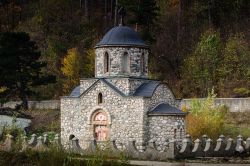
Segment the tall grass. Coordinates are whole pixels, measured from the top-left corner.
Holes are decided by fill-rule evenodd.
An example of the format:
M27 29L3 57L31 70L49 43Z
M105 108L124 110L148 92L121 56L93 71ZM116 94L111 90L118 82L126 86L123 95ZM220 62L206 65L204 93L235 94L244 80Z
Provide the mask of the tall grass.
M64 150L60 148L58 148L50 147L48 151L40 152L35 151L31 150L28 150L24 152L19 152L15 151L7 152L0 151L0 165L3 166L34 166L32 165L41 166L124 166L129 165L125 162L119 158L110 158L108 154L97 152L99 153L89 156L80 156L82 155L68 153Z

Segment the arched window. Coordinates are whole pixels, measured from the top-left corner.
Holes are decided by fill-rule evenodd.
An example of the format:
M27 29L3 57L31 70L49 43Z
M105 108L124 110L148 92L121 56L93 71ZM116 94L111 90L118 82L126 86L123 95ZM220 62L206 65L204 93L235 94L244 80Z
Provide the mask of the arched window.
M108 121L108 119L106 113L100 110L101 111L97 111L97 113L95 113L92 120L92 124L94 125L94 138L98 141L107 141L109 136Z
M102 93L99 93L98 96L98 104L104 103L103 102L103 97Z
M109 72L110 62L109 54L106 52L105 51L104 58L104 71L105 73Z
M129 63L130 65L129 60L130 60L129 57L128 53L126 51L123 55L122 60L122 72L127 73L129 72L129 65L130 67Z
M144 73L145 71L145 60L144 53L142 53L141 56L140 60L141 64L140 62L141 73Z

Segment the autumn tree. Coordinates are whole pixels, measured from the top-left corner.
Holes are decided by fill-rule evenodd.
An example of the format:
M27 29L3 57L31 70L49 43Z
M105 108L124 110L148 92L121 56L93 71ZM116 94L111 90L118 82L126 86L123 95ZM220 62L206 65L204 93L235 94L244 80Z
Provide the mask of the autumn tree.
M196 96L198 95L202 97L206 97L207 91L212 89L213 88L218 88L216 87L218 80L218 69L222 59L220 54L221 48L221 42L220 38L219 33L215 32L216 31L209 30L202 35L200 40L193 52L189 57L185 59L183 68L182 69L183 73L182 74L183 80L184 92L188 96L193 95L191 96Z
M65 79L63 81L63 89L64 93L69 93L73 88L74 87L79 84L80 75L82 68L82 61L78 51L76 48L71 48L73 49L69 49L66 56L63 58L61 70L63 75L64 75Z
M230 96L230 94L234 94L236 96L246 97L250 95L250 52L248 44L243 34L236 34L235 35L231 35L227 41L226 42L225 47L222 54L223 59L222 63L218 69L220 73L220 92L221 92L220 96Z
M87 50L85 54L85 58L83 60L83 76L87 78L94 77L95 69L95 51L94 49L90 49L88 50Z

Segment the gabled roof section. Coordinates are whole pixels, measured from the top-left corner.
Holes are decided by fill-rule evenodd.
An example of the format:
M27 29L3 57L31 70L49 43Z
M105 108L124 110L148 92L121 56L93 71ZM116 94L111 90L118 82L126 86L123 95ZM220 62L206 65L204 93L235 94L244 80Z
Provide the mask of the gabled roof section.
M124 97L127 96L117 88L111 83L105 79L104 78L100 78L102 79L99 79L95 82L81 94L80 93L79 97L85 94L90 90L99 82L103 82L105 84L117 93Z
M160 86L160 81L151 80L145 83L144 83L137 88L133 94L127 95L120 90L113 84L111 82L104 78L101 78L96 81L88 88L81 94L80 93L80 86L75 87L71 93L69 97L79 97L83 95L93 88L97 83L101 81L114 91L120 95L124 97L153 97L151 96L155 93L154 92L158 86L159 84Z
M146 83L144 83L137 88L133 95L134 96L148 97L152 97L153 94L156 89L160 83L160 81L150 81Z
M185 116L186 114L187 113L183 112L177 108L176 108L172 106L167 103L161 103L158 105L150 111L149 110L148 115L174 115Z
M80 86L76 86L73 90L70 95L70 97L79 97L80 95Z
M100 79L101 81L107 85L116 92L122 96L125 97L126 95L116 87L111 83L105 79Z

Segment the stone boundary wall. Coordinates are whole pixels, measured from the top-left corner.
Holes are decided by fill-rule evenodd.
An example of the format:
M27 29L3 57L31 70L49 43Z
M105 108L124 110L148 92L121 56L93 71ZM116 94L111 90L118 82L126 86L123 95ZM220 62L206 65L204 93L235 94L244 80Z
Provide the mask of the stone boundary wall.
M216 97L215 102L217 105L226 105L229 109L230 112L250 112L250 98L217 98ZM29 108L32 109L60 109L60 100L46 100L42 101L29 101ZM189 107L191 102L194 99L177 99L178 104L180 109L184 107ZM18 104L20 104L20 101L11 101L5 104L4 103L4 107L8 107L13 108ZM202 98L197 98L200 100L202 100Z
M228 107L230 112L250 112L250 98L216 98L215 101L216 105L224 105ZM180 99L176 100L179 102L179 107L180 109L184 107L189 108L190 104L193 99ZM198 100L203 100L202 98L198 98Z
M60 109L60 100L45 100L41 101L28 101L29 110L30 109ZM16 108L14 107L22 102L19 101L11 101L6 103L5 102L4 107Z
M90 140L87 149L82 149L79 144L79 138L74 137L68 141L68 147L66 147L67 152L76 153L88 156L97 154L97 152L99 153L103 150L108 150L109 157L116 157L122 153L126 156L132 159L147 160L160 160L165 161L168 159L187 159L189 158L194 159L199 158L197 159L205 158L209 159L214 158L219 158L240 157L241 159L250 157L250 137L244 140L240 134L235 141L231 138L226 139L224 135L219 136L218 140L211 140L207 135L203 135L201 139L197 139L193 141L191 137L187 134L184 139L180 140L169 140L164 143L164 150L158 151L155 142L148 141L144 149L146 149L141 151L135 147L136 140L130 140L125 144L123 149L118 149L116 140L112 140L106 143L104 147L100 147L95 140ZM44 151L48 150L51 145L56 147L66 148L61 145L60 138L59 134L56 134L53 140L49 141L47 134L37 137L37 135L33 134L29 141L26 136L22 136L22 145L19 151L25 151L29 149L39 151ZM6 138L4 142L0 142L0 151L10 151L14 148L15 138L11 135L6 135Z

